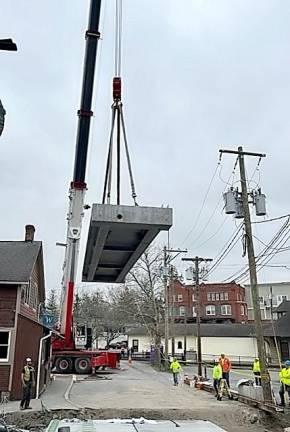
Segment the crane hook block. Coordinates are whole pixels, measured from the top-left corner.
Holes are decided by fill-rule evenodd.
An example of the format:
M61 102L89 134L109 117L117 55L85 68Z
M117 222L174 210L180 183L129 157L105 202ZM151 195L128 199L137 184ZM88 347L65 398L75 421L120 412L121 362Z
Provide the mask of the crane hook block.
M121 99L121 78L119 77L114 77L113 80L113 100L116 101L120 101Z

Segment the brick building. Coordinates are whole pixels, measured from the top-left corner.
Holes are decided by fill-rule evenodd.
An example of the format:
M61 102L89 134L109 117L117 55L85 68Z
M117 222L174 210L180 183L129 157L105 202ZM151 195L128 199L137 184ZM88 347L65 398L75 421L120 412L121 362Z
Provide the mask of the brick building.
M245 298L245 288L233 282L229 283L201 283L200 289L201 321L206 322L221 323L225 322L240 323L244 323L248 321L248 317L247 306ZM175 318L176 321L184 321L185 319L189 322L194 321L196 314L196 302L194 286L184 284L178 280L175 280L170 289L169 297L171 309L171 313Z
M39 391L43 389L48 379L49 350L49 338L42 341L41 359L38 358L41 339L50 332L38 323L39 307L45 300L45 291L43 262L42 243L34 240L34 226L26 226L26 232L25 241L0 241L0 394L5 395L12 399L21 399L21 372L26 358L31 356L36 372ZM38 362L41 366L38 372Z

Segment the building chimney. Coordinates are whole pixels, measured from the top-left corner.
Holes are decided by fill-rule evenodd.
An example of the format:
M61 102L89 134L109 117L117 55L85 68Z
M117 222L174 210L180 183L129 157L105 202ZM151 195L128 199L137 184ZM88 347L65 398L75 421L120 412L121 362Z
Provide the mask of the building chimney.
M25 228L25 242L33 242L34 238L35 228L33 225L26 225Z

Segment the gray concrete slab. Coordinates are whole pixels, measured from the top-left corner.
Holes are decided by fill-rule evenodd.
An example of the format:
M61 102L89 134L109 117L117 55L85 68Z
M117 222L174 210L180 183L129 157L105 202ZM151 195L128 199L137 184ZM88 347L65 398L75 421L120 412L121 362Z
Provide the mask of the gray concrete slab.
M168 208L164 208L133 206L121 206L104 204L93 204L92 212L87 242L82 278L83 282L98 282L123 283L127 274L146 249L152 242L161 230L168 230L172 225L172 209Z
M140 423L137 421L129 420L125 421L111 420L104 421L94 420L83 421L73 420L53 420L45 431L48 432L57 432L63 430L62 428L67 428L66 432L176 432L177 426L179 432L227 432L223 429L222 429L210 422L201 420L193 421L179 422L175 423L171 421L155 421L148 422L144 420Z

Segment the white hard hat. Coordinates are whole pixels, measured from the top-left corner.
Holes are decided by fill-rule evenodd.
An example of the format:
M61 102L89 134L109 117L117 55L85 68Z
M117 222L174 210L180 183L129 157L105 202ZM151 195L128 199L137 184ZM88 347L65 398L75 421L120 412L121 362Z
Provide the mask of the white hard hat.
M27 357L29 358L26 358L26 362L31 362L32 361L31 358Z

